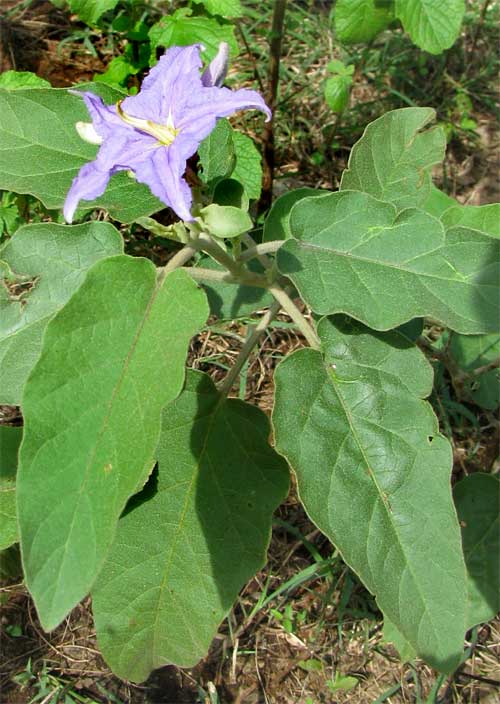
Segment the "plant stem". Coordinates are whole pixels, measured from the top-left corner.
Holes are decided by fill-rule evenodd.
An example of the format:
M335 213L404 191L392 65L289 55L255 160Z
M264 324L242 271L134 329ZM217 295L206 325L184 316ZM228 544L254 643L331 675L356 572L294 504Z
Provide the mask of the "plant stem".
M276 253L283 244L284 240L277 240L275 241L267 242L260 244L255 244L243 252L239 257L240 261L246 261L257 257L260 259L261 255L272 253ZM267 262L266 266L270 266L271 261L266 258Z
M242 270L241 266L229 255L225 252L223 248L217 244L214 240L204 233L201 233L198 238L193 244L197 247L197 249L205 252L229 271L234 277L240 277Z
M222 396L227 396L231 390L244 365L259 339L269 325L281 309L281 303L276 300L270 307L267 312L260 320L246 340L234 364L221 384L219 390Z
M175 254L171 258L163 269L164 276L177 268L181 267L189 261L196 253L198 251L196 247L190 244L185 246Z
M292 300L286 291L278 285L274 283L269 286L269 290L272 295L281 305L283 309L292 319L306 339L310 346L314 349L320 349L321 344L316 332L303 315Z
M260 275L243 272L237 277L226 271L222 271L199 267L187 267L183 269L194 279L198 281L208 281L241 285L253 286L259 288L268 288L269 283L266 277Z

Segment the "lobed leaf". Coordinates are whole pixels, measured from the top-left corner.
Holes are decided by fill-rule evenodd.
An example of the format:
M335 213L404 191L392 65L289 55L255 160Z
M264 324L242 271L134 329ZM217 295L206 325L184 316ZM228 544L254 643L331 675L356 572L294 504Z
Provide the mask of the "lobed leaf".
M169 663L189 667L205 656L219 624L231 607L240 589L264 563L270 537L272 513L287 494L288 476L286 464L268 444L269 422L260 410L238 400L220 397L209 377L199 372L189 372L185 389L179 398L164 409L162 416L162 430L157 452L158 474L154 495L132 509L120 519L116 539L93 593L93 606L99 644L105 658L119 676L137 682L143 681L153 669Z
M25 435L21 449L17 488L19 523L25 576L44 628L51 631L89 590L101 568L114 537L117 522L128 498L142 487L151 469L160 429L161 408L176 397L182 388L188 342L205 321L209 311L204 294L184 271L175 271L160 279L151 261L122 255L106 259L91 267L82 286L48 325L44 337L42 353L26 384L23 402Z
M73 179L84 164L94 159L98 148L81 140L74 125L78 121L89 122L89 114L82 99L64 89L51 89L0 90L0 189L36 196L47 208L54 209L62 208ZM129 223L142 216L149 215L165 207L144 184L139 184L123 171L112 177L106 192L96 201L82 201L77 216L100 207L107 210L112 217L120 222ZM110 102L123 98L124 94L100 83L79 86L102 96L106 100Z
M341 190L356 190L363 191L381 200L394 203L399 210L414 206L423 206L431 193L432 186L431 171L433 166L442 162L445 154L446 140L443 128L439 126L425 131L420 131L429 123L435 119L435 111L430 108L404 108L388 112L368 125L361 138L352 149L347 168L342 175Z
M0 272L0 403L20 405L24 385L32 368L39 357L43 334L48 322L55 313L63 307L82 282L89 268L98 260L123 252L123 241L120 234L111 224L97 221L71 226L48 223L31 224L21 227L0 249L0 261L7 265L9 271Z
M500 241L477 231L460 227L449 229L445 234L442 222L422 211L411 208L397 214L393 205L376 200L364 193L343 191L312 199L306 198L295 205L292 211L290 225L294 239L288 239L278 251L277 260L280 271L291 279L307 303L319 314L346 313L375 329L384 330L393 328L415 317L430 317L460 332L469 334L496 331L498 327L500 297L498 293L500 254Z
M310 518L334 543L371 592L375 594L379 606L417 653L438 669L451 673L461 656L465 630L466 584L459 528L451 497L450 476L452 457L449 442L439 434L438 423L429 404L422 400L432 392L432 370L420 351L397 332L375 333L352 321L340 317L321 320L318 329L324 352L308 349L297 351L279 364L276 373L276 398L273 416L277 450L288 460L297 478L299 495Z

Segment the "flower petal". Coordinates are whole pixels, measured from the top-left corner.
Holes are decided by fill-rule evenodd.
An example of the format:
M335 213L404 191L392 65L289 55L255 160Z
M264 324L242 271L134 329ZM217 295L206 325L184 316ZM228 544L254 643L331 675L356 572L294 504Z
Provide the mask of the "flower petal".
M81 168L78 174L74 179L66 197L63 210L65 221L71 224L77 207L80 200L93 200L103 194L109 181L112 172L107 170L103 171L99 169L95 161L86 164Z
M191 46L181 47L172 47L162 56L143 81L139 94L127 97L122 104L122 109L128 114L135 117L151 120L160 124L166 124L170 114L175 122L178 117L183 111L186 100L195 92L199 92L202 86L200 71L202 64L200 53L201 45L196 44Z
M135 172L137 180L148 185L154 195L174 210L178 217L185 221L194 221L190 211L192 200L191 190L183 177L186 165L186 161L182 154L175 147L175 142L168 147L160 148L151 153L150 157L136 167Z
M217 54L202 74L202 84L206 87L218 87L222 86L228 70L229 60L229 45L225 42L220 42Z
M81 96L85 103L92 120L94 128L99 135L103 137L107 137L111 133L118 128L126 126L116 113L116 106L111 106L105 105L100 97L90 92L73 91L73 94L77 94Z
M249 109L256 109L265 113L268 120L271 119L272 113L258 92L252 90L242 89L233 92L227 88L204 88L200 91L192 95L180 120L175 126L183 132L196 137L200 143L214 128L218 118L229 116L238 111Z

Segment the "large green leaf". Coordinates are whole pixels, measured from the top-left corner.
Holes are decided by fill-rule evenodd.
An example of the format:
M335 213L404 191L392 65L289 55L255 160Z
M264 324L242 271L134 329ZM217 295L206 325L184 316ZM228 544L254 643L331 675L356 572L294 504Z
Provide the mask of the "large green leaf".
M500 483L497 476L479 473L468 476L454 486L454 498L462 530L463 549L468 572L468 583L469 605L467 627L470 628L479 623L485 622L495 617L500 608Z
M370 41L389 25L394 18L394 11L390 5L382 6L375 0L337 0L335 8L335 25L336 33L340 41L346 43L366 43Z
M40 353L42 335L49 320L67 301L82 282L88 269L98 260L122 252L123 242L120 234L111 224L96 221L70 227L51 223L32 224L20 228L0 250L0 260L7 263L9 271L0 272L0 403L20 405L24 384ZM18 277L24 285L24 293L19 294L15 285Z
M452 672L461 654L465 629L466 583L459 528L451 497L450 477L452 454L448 441L439 434L438 422L425 398L432 390L432 370L419 350L396 332L377 334L340 316L322 320L318 330L325 353L305 348L281 361L276 373L276 400L273 415L277 450L287 458L297 477L299 495L311 519L330 538L376 598L382 610L419 655L439 669Z
M156 50L159 46L167 48L174 46L185 46L200 43L205 47L207 60L211 60L217 54L220 42L225 42L229 45L231 54L237 55L238 47L234 32L234 26L230 24L223 24L215 18L203 16L191 16L190 8L180 8L172 14L163 16L149 31L149 35L153 57L156 58Z
M158 480L155 494L122 517L114 544L93 592L93 607L100 648L115 674L140 683L153 669L172 662L188 668L205 656L218 625L231 607L240 589L264 563L270 536L272 512L286 496L288 484L287 465L268 444L269 422L260 410L238 400L221 398L208 376L192 371L187 377L186 388L179 398L164 409L162 416L162 431L158 448Z
M460 332L472 334L498 330L500 296L498 292L499 281L500 241L474 230L458 227L445 231L441 222L423 211L411 208L397 214L393 205L376 200L364 193L343 191L312 199L307 197L295 205L291 213L290 226L294 238L286 241L277 253L278 267L282 273L290 277L308 304L319 314L346 313L376 329L387 330L416 317L429 316Z
M0 189L32 194L41 200L46 207L51 209L62 208L73 179L84 164L95 158L97 147L82 140L75 129L76 121L90 121L88 112L82 99L64 89L33 89L9 91L0 89ZM139 217L151 214L166 207L154 197L146 186L138 183L124 172L114 175L105 193L95 201L81 201L79 214L97 208L104 208L114 218L122 222L131 222ZM90 84L85 87L109 101L118 100L123 94L113 90L103 84Z
M21 449L17 488L19 522L25 575L44 628L51 630L91 588L113 540L118 518L129 496L141 487L150 471L159 434L161 408L179 394L184 380L184 366L189 340L204 323L209 312L204 294L184 271L176 271L158 279L155 267L149 260L121 255L103 260L90 269L82 286L47 326L41 355L26 384L23 400L25 435Z
M450 228L456 226L461 226L480 231L491 236L500 238L500 204L496 203L480 206L466 206L455 204L454 207L448 208L442 215L442 220L445 228Z
M500 360L500 334L482 335L461 335L454 333L451 338L449 350L456 362L463 371L473 372ZM479 406L487 409L494 410L500 405L500 368L488 368L479 374L469 377L469 386L467 390L471 397Z
M342 174L341 189L364 191L381 200L393 202L399 209L414 206L422 206L430 195L432 186L431 171L433 166L442 162L444 157L446 142L444 130L440 126L424 131L420 131L435 118L435 111L430 108L404 108L388 112L367 126L361 139L354 145L349 160L347 170Z
M18 450L21 442L23 431L22 427L8 426L1 425L0 430L0 551L4 550L16 542L18 538L16 508L15 486Z
M458 37L465 10L465 0L395 0L395 14L401 21L406 31L417 46L432 54L438 54L451 47Z

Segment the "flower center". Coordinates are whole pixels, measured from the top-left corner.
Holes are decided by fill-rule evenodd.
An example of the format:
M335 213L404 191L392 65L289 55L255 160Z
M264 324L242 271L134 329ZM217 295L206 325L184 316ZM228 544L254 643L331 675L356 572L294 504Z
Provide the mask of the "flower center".
M122 100L116 104L118 116L126 123L143 132L144 132L157 139L161 145L168 146L173 143L180 130L175 128L173 122L171 112L169 112L167 123L164 125L152 121L134 117L129 115L122 110L121 106Z

